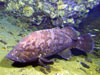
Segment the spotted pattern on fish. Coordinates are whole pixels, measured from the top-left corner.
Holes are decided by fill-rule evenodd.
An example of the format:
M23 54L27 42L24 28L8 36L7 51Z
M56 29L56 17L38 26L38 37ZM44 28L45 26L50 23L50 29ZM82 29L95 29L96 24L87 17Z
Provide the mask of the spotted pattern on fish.
M60 28L52 28L54 29L49 29L37 31L33 32L24 38L17 44L13 50L12 55L13 56L18 57L17 59L23 58L22 62L23 61L27 60L25 59L30 60L34 57L34 58L39 56L41 53L42 57L46 57L61 51L62 49L66 49L66 48L70 47L70 43L72 42L72 38L71 40L70 36L66 35L63 34L65 34L63 30L62 32Z
M38 58L42 57L44 58L58 53L66 49L71 49L72 47L76 47L83 50L82 48L83 47L79 45L83 45L86 47L86 44L89 44L90 47L88 48L84 48L87 49L88 49L88 52L90 48L92 49L93 48L91 43L93 43L91 38L90 35L87 35L83 37L86 38L87 41L89 39L85 37L88 36L90 38L89 43L84 42L84 44L82 40L79 39L78 38L76 31L71 27L66 27L61 29L60 28L56 28L41 30L33 32L22 39L14 48L10 53L8 53L7 57L12 60L20 62L26 62L37 59ZM82 44L81 44L81 40L82 42ZM79 44L78 46L76 45ZM82 38L81 36L80 38Z

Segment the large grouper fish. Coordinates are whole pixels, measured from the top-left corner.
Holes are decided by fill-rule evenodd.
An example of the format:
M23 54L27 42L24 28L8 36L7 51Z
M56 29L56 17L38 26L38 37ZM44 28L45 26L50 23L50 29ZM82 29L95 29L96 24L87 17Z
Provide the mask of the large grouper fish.
M38 62L40 65L44 65L44 63L49 63L53 62L49 60L46 58L56 54L60 55L61 57L65 59L69 59L71 57L71 53L70 49L75 48L76 48L85 52L90 53L93 51L94 43L90 34L87 34L80 36L79 37L76 31L73 27L71 27L67 26L69 27L59 28L46 29L33 32L22 39L13 49L13 50L10 51L6 57L9 59L10 59L17 62L23 63L32 62L38 60Z

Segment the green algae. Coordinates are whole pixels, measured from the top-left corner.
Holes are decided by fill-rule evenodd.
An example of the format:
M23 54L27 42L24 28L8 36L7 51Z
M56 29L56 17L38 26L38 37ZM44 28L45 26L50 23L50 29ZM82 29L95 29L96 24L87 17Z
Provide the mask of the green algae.
M24 16L30 17L30 15L31 17L34 12L33 8L29 6L27 6L23 8L23 12Z

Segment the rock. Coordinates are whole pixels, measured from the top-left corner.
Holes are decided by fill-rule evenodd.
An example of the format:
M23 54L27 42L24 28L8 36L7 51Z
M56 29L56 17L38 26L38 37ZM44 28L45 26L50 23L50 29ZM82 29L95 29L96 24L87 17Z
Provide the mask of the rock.
M61 24L60 24L62 27L68 24L73 25L79 24L83 18L87 16L87 12L88 13L90 9L92 9L97 5L98 5L100 0L40 0L42 1L38 0L17 0L19 1L15 0L8 0L10 1L3 0L5 1L7 6L6 7L6 12L10 14L8 15L11 15L16 16L22 20L22 18L25 18L26 16L26 19L23 19L23 23L24 22L26 21L24 20L29 21L36 25L42 25L43 20L45 20L45 25L49 25L48 24L46 20L48 20L47 17L50 17L51 20L48 22L51 23L54 25L59 26L59 20L58 20L60 17Z
M79 62L83 65L82 66L88 69L90 68L89 65L88 65L83 62Z

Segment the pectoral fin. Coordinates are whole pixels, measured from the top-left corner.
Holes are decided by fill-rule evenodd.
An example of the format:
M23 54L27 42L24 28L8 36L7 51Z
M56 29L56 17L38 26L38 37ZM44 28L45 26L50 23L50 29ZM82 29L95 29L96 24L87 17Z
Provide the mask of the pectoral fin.
M69 60L71 57L71 51L66 49L67 50L62 51L59 53L57 54L60 56L65 59Z
M53 64L53 61L47 60L49 59L44 58L40 55L38 58L39 65L46 67L46 64Z
M40 57L40 60L45 63L48 64L53 64L53 61L51 61L45 58Z
M40 56L38 60L39 64L40 65L44 67L45 67L48 72L51 72L50 66L46 65L47 64L53 64L53 62L41 57Z

